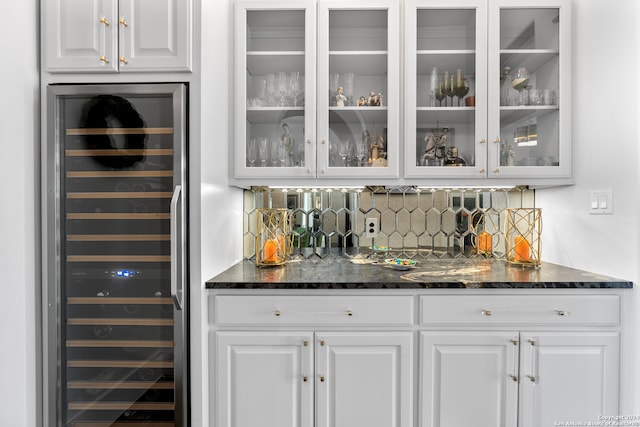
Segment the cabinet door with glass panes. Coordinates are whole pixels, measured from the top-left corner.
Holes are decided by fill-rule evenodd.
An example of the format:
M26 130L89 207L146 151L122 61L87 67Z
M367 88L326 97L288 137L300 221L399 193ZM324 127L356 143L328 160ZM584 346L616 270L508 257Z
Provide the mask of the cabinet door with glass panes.
M318 178L397 178L399 174L399 109L400 95L399 72L400 51L399 2L391 0L349 1L341 0L318 0L317 153Z
M432 177L445 178L449 177L486 178L487 77L487 9L485 0L409 0L406 7L405 60L405 176L409 178Z
M489 101L488 126L488 177L493 178L570 178L572 174L571 143L571 69L571 0L541 1L527 4L519 0L497 0L489 2L489 58L488 63Z
M316 170L315 154L316 32L316 0L282 0L278 1L239 1L235 3L235 109L234 174L236 178L287 178L314 177Z

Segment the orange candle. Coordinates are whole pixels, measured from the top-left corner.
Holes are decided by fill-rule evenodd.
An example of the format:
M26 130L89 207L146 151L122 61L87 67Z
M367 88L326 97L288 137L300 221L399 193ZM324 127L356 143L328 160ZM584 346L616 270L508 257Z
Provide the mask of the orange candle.
M530 244L527 239L522 236L515 236L514 240L513 261L520 261L527 262L531 260L531 249Z
M490 254L492 251L492 236L488 232L484 231L478 234L478 243L477 250L478 248L478 253L483 254Z
M277 262L277 257L278 245L277 241L273 240L274 239L270 239L265 242L263 249L263 261L266 262L273 263Z

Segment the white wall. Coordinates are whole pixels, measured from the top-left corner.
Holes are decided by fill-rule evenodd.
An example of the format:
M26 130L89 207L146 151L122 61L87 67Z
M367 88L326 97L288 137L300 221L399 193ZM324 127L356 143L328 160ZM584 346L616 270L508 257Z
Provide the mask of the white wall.
M576 182L574 186L536 191L536 203L543 211L542 258L547 261L634 281L636 286L640 285L640 223L639 219L640 169L639 115L638 102L640 92L637 80L639 69L639 37L637 29L640 19L637 0L574 0L573 121L573 133ZM640 306L640 294L636 288L627 295L623 320L629 327L624 330L622 342L622 365L621 414L640 414L640 368L636 360L640 359L640 330L635 308ZM613 189L614 215L589 215L589 190Z
M0 338L2 348L0 355L0 426L36 426L36 316L38 267L36 261L37 217L35 213L38 196L35 191L37 179L38 117L37 31L36 1L20 2L11 4L11 18L0 24L0 51L3 59L0 69L0 184L2 199L0 210L0 269L1 273Z
M213 373L208 370L207 323L207 301L203 282L242 259L242 233L243 227L242 190L228 186L229 172L228 149L232 131L233 60L233 53L231 32L232 10L227 1L213 0L202 0L202 46L201 89L200 93L202 109L200 113L201 127L200 149L201 203L200 209L201 217L200 249L201 275L192 285L192 334L192 426L209 426L208 416L209 406L213 400L207 393L208 379Z

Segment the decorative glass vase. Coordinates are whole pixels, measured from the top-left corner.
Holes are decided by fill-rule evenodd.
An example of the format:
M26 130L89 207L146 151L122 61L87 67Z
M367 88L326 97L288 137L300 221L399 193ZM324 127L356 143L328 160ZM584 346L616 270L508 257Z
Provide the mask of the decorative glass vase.
M258 234L256 237L256 264L259 266L275 266L284 264L290 251L290 245L289 241L291 237L289 215L287 209L257 209L257 228Z
M508 263L518 265L538 267L541 263L541 234L542 228L541 213L541 209L537 208L518 208L516 209L506 209L505 250L506 248L505 258Z

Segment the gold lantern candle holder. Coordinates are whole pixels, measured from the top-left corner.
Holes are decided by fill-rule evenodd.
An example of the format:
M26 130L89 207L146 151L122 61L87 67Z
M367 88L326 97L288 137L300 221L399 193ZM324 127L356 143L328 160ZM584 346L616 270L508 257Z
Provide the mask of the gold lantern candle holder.
M541 209L537 208L519 208L515 209L506 209L506 215L505 246L506 252L505 257L507 262L513 264L517 265L538 267L541 263L541 234L542 228L541 213Z
M496 222L497 218L485 212L477 211L470 217L469 229L471 232L471 242L478 255L491 257L493 253L493 248L499 241L498 226Z
M259 266L276 266L284 264L290 251L290 246L289 242L291 234L289 216L287 209L257 209L257 230L258 234L256 237L256 264Z

